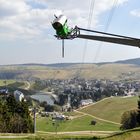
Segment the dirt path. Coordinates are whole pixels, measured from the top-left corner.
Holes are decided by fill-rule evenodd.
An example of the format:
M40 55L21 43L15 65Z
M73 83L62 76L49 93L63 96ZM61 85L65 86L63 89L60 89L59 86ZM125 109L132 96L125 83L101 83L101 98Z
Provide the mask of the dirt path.
M62 135L60 134L71 135L86 135L99 136L107 136L121 132L119 131L75 131L61 132L56 132L58 133L54 132L50 132L40 131L36 131L39 133L43 133L55 135L54 134Z
M76 110L73 110L76 112L84 114L82 115L87 115L96 119L106 122L118 125L122 125L119 123L115 122L103 119L90 114L86 113Z
M29 82L27 81L25 81L26 87L23 89L28 90L29 90L30 86L31 86Z
M20 138L27 138L29 136L0 136L0 139L8 139L15 138L19 139Z
M76 112L80 113L84 115L89 115L87 116L94 117L96 119L106 122L118 125L122 125L119 123L115 122L103 119L90 114L83 112L82 113L79 109L87 108L88 107L96 104L105 100L109 99L110 98L114 98L112 97L107 97L109 98L105 98L95 103L93 103L89 105L82 107L77 110L73 110Z
M80 115L72 116L72 120L73 119L79 118L85 116L85 114L80 113L83 115Z

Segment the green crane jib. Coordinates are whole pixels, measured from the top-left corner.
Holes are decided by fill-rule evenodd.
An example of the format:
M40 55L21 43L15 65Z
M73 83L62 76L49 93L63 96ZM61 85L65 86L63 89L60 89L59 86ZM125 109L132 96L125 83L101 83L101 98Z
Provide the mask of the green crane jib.
M67 20L66 16L62 15L61 15L58 17L54 16L56 17L52 24L52 25L56 31L56 33L55 37L59 38L57 39L62 39L63 43L62 42L63 50L63 58L64 56L64 39L72 39L77 38L88 39L93 40L106 42L110 43L114 43L118 44L127 45L131 46L138 47L140 48L140 39L136 38L130 37L119 35L108 33L92 30L80 28L76 26L74 27L76 28L70 29L68 28L67 24ZM80 31L84 30L82 31L92 32L98 34L100 34L100 36L98 35L91 35L81 34Z

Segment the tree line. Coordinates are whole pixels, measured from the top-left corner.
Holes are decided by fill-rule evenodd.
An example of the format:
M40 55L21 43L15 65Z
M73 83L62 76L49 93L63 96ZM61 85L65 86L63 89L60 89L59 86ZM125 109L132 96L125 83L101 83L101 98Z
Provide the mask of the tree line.
M115 94L117 93L117 96L122 96L124 93L124 91L120 89L119 91L115 89L107 87L103 90L100 89L100 88L97 90L86 90L86 89L81 91L77 91L71 92L71 90L64 90L64 93L58 94L59 100L60 101L56 103L60 105L61 105L61 106L66 104L68 101L68 95L70 98L70 103L72 108L78 108L80 106L81 102L81 100L90 99L92 99L94 101L98 101L106 97L115 96L116 96Z
M138 127L140 127L140 95L139 97L137 105L138 105L138 106L136 110L132 110L124 112L121 119L121 124L122 124L120 128L121 129L123 130L128 129L132 129Z
M29 115L28 106L26 102L22 101L20 102L16 101L13 95L8 95L8 97L1 98L0 101L0 133L24 133L33 132L33 124L31 116Z

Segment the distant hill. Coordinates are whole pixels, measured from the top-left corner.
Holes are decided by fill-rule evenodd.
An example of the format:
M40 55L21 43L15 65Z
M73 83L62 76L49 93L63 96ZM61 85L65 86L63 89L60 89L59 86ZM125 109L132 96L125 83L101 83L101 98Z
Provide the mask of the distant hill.
M79 63L81 62L77 63L55 63L49 64L35 63L31 63L19 64L5 65L0 65L0 67L7 66L11 66L20 67L20 66L24 67L28 67L28 66L32 67L36 66L35 67L39 66L42 67L48 67L59 68L63 68L79 65L92 65L92 64L100 66L100 65L113 64L119 64L117 63L122 64L129 64L136 65L140 66L140 58L137 58L133 59L123 60L112 62L107 62L93 63Z
M115 62L115 63L126 64L131 64L140 66L140 58L135 58L137 59L132 59L120 61Z
M72 66L73 65L77 65L81 63L57 63L55 64L48 64L45 66L54 67L58 67L56 68L62 67L60 68L64 67L63 68Z
M92 78L103 79L122 80L130 80L128 79L140 80L140 58L136 58L138 59L133 59L122 61L113 62L99 63L73 63L66 63L46 64L38 64L34 63L26 64L20 64L0 66L0 79L14 79L18 78L27 79L34 79L38 78L43 79L69 79L77 77L88 79L94 79Z
M94 63L60 63L50 64L46 64L46 66L53 67L58 67L56 68L62 67L60 68L64 67L63 68L77 65L88 64L93 64L100 65L111 64L115 63L124 64L129 64L136 65L140 66L140 58L134 58L136 59L131 59L118 61L114 62L108 62Z
M130 64L140 66L140 58L137 58L133 59L123 60L112 62L107 62L93 63L62 63L48 64L43 65L45 64L37 64L39 65L51 67L57 67L57 68L61 67L62 68L63 67L64 68L77 65L88 64L93 64L100 65L111 64L115 63L119 64L117 63L122 64Z

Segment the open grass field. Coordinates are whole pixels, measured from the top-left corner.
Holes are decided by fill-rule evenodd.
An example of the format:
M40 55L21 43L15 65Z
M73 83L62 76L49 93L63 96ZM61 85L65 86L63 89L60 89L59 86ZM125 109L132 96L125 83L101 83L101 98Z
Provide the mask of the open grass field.
M9 66L1 66L0 68L0 72L2 72L4 76L4 74L6 74L10 75L13 78L25 78L34 77L42 79L67 79L76 77L78 73L81 78L90 79L94 78L101 79L106 78L104 79L119 80L130 79L139 80L140 78L140 67L139 67L135 65L125 64L126 65L122 64L110 63L112 64L104 64L100 65L92 64L75 64L65 67L51 67L35 65L29 65Z
M10 80L0 80L0 87L7 87L11 89L12 88L19 88L28 90L30 87L30 83L26 81L19 81L12 79ZM28 85L28 83L29 83L29 84Z
M82 109L79 109L79 111L87 113L103 119L116 122L119 123L120 123L121 117L124 112L127 111L135 109L137 109L137 103L138 97L136 96L134 97L126 97L128 98L117 97L109 98L105 100L98 102L95 104Z
M3 86L15 83L17 81L10 79L12 80L0 80L0 86Z
M72 120L68 120L59 122L56 123L58 124L57 131L61 132L72 131L84 131L88 130L93 131L118 131L119 129L119 125L117 125L110 123L102 121L97 120L89 116L85 116L87 115L76 118ZM51 123L53 123L51 119L52 118L48 118L44 117L45 118L38 118L37 121L37 131L54 132L56 131L56 127ZM95 126L90 124L91 122L91 120L95 120L97 122Z
M7 135L5 136L10 138L2 138L0 134L0 140L139 140L140 138L140 128L137 129L131 130L122 132L108 136L101 136L87 135L83 136L75 135L57 134L57 135L52 134L48 134L38 133L36 135L30 134L25 135L21 134L22 135L18 134L17 137L17 138L12 137L17 135L13 134L15 135L11 134L5 134ZM23 136L23 138L19 138L22 136ZM9 137L11 136L11 138ZM24 137L25 136L27 137Z
M80 112L83 112L97 117L97 118L92 117L85 114L81 114L77 112L74 112L70 114L65 114L74 116L74 119L65 121L58 122L58 125L57 129L59 132L72 131L88 131L86 130L93 131L118 131L120 126L120 125L115 124L108 122L100 120L98 120L98 116L99 118L115 122L120 123L121 117L124 112L132 109L136 109L137 107L137 103L138 97L129 97L125 98L119 97L112 97L96 103L97 104L92 105L82 109L79 109ZM50 117L48 118L44 117L44 118L41 117L37 119L37 131L55 132L56 130L52 123L52 119ZM97 123L95 126L91 125L91 120L95 120Z

